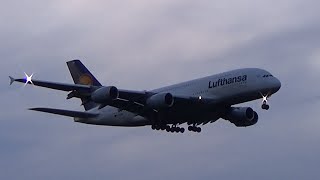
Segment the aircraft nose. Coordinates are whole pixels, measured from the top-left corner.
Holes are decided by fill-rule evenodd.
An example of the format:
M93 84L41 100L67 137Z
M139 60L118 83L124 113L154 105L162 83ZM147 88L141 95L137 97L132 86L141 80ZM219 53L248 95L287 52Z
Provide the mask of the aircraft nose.
M274 86L276 91L279 91L281 87L281 83L279 79L278 78L274 78Z

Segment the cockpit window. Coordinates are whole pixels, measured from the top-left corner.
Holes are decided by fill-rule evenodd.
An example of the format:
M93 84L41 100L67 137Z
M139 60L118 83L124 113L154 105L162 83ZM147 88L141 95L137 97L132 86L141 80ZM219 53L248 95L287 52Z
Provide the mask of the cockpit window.
M265 75L261 76L265 78L266 77L272 77L274 76L270 74L269 75Z

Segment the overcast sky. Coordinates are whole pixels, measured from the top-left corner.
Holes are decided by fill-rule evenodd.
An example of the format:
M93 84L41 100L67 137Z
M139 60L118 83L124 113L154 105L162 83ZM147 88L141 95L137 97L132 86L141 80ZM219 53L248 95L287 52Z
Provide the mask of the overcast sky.
M158 179L223 179L319 179L320 149L320 94L319 76L320 66L320 20L319 2L315 0L231 0L227 1L207 0L200 1L188 0L109 0L105 1L93 0L48 1L36 0L2 0L0 8L0 84L1 111L0 126L0 179L137 179L141 180ZM246 128L237 128L232 124L222 120L204 127L202 133L172 134L152 131L150 127L134 128L124 128L93 126L74 123L71 118L27 111L31 107L49 107L82 110L77 100L65 101L66 93L35 87L22 87L21 83L10 86L8 76L23 77L23 72L34 73L36 79L73 83L65 62L73 59L81 59L104 85L114 85L120 88L147 90L183 81L242 67L258 67L268 70L282 81L282 89L270 99L271 109L267 112L260 109L260 100L238 106L250 106L258 112L260 117L258 125Z

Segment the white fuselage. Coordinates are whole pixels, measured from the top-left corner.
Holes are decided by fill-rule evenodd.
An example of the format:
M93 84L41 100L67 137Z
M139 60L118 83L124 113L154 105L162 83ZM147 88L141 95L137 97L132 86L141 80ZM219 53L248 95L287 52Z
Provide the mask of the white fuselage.
M244 69L240 69L226 72L177 84L150 91L156 93L164 92L170 93L174 96L192 97L202 99L225 100L225 104L233 105L250 101L262 98L262 94L269 95L276 93L280 89L281 85L280 81L268 72L262 69L252 68L248 68ZM83 119L75 118L75 121L84 123L101 125L116 126L139 126L150 125L150 121L146 118L124 110L120 111L116 108L109 106L102 109L95 108L89 111L92 112L99 113L99 116L91 119Z

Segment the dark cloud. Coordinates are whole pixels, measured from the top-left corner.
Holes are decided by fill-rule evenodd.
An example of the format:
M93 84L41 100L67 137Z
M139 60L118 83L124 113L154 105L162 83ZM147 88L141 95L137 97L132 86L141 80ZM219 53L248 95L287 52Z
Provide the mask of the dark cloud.
M56 1L51 3L40 1L7 1L1 7L0 53L2 57L0 77L1 106L0 133L0 179L97 179L104 177L115 179L214 179L316 179L320 159L317 155L320 150L318 140L320 136L318 116L319 97L318 72L320 71L319 20L318 1L269 1L259 2L249 0L224 2L218 1L151 1L142 0L138 2L124 1L80 1L74 2ZM34 72L36 78L55 81L72 82L64 61L79 58L105 83L132 89L150 89L231 69L245 67L259 67L267 69L281 79L283 86L280 92L271 98L271 110L266 112L259 109L260 101L245 104L258 110L261 120L256 126L248 128L237 128L228 122L222 121L205 126L202 134L187 133L180 135L153 132L148 128L122 128L91 126L74 123L68 118L26 111L30 107L42 106L82 110L77 100L65 101L65 93L32 87L22 88L18 85L8 86L8 75L23 76L23 71Z

